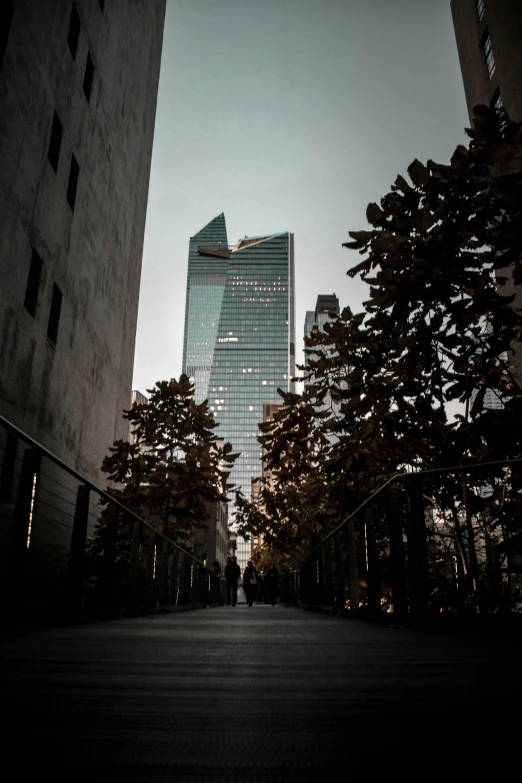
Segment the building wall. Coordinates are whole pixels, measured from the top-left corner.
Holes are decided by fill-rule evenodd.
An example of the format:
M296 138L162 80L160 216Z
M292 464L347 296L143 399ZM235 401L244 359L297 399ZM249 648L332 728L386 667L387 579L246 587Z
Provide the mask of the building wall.
M468 110L471 119L473 107L478 104L490 105L494 99L497 89L500 93L502 103L510 118L516 121L522 120L522 3L518 0L484 0L484 14L482 20L479 19L475 0L452 0L451 8ZM496 71L489 78L482 52L481 45L489 31Z
M73 3L62 0L15 0L0 78L0 335L0 412L91 479L100 480L99 468L108 445L117 437L126 437L126 423L120 416L130 397L140 276L165 8L165 0L105 0L103 11L98 0L77 0L74 4L81 24L75 56L68 45ZM35 317L23 307L33 249L43 261ZM52 345L46 334L54 285L63 293L56 345ZM56 172L47 157L55 111L64 127ZM72 154L80 166L74 210L67 197ZM95 67L89 101L83 89L88 53Z
M228 504L223 502L208 504L208 514L205 528L194 528L194 555L198 558L205 561L208 567L211 567L217 560L221 567L221 573L224 573L224 569L227 561L228 547Z
M117 438L127 438L127 423L121 416L130 399L140 275L166 0L13 0L0 51L0 413L95 483L106 483L100 467L109 445ZM49 554L64 556L69 548L75 485L46 462L38 484L32 545ZM26 307L30 271L36 255L41 261L41 272L32 307ZM62 126L61 146L54 166L48 156L55 112ZM58 287L62 297L57 333L50 339L49 318ZM75 201L68 199L73 155L79 168ZM79 23L76 46L69 45L74 15ZM86 95L88 63L93 66L90 96ZM46 492L53 489L55 509L45 505ZM0 537L4 540L10 514L7 508Z

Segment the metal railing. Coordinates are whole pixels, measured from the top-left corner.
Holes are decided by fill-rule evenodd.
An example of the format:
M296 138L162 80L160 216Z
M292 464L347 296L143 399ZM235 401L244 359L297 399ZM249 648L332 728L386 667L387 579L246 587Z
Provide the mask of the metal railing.
M317 606L367 617L382 617L385 612L399 619L448 611L455 612L509 613L516 607L513 587L514 551L510 546L493 544L486 527L473 533L468 529L460 542L467 550L463 559L470 556L469 537L474 535L473 548L480 543L484 551L476 566L476 572L483 571L484 578L473 581L470 574L464 571L454 546L444 543L445 550L438 546L437 535L442 539L445 522L428 505L426 483L431 494L434 477L454 475L460 486L468 474L480 471L479 487L488 487L486 476L502 470L522 467L522 458L396 474L364 501L335 528L316 543L312 541L308 553L294 557L296 566L285 573L281 581L281 596L283 601L306 606ZM519 569L520 608L522 612L522 569ZM457 526L464 511L464 502L457 514ZM517 534L518 545L522 552L522 536Z
M0 415L0 561L4 621L64 622L146 612L169 606L217 605L223 603L225 583L218 573L156 528L71 467L4 417ZM97 527L103 511L105 522L101 539Z

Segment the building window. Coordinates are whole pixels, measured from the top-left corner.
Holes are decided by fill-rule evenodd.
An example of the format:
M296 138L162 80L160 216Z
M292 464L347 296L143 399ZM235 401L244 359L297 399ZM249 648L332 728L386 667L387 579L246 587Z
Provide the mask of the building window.
M54 283L53 288L53 292L49 317L47 333L47 337L54 347L56 345L61 311L62 297L62 293L58 286Z
M495 92L492 100L490 104L491 108L495 110L501 129L505 126L507 122L507 115L503 105L501 94L498 87Z
M76 56L78 46L80 29L81 25L79 16L75 4L73 4L71 12L70 23L68 38L68 46L74 59Z
M83 84L83 89L88 102L90 99L92 88L94 73L94 64L90 52L88 52L84 77Z
M13 486L13 482L17 451L18 439L9 432L6 432L6 439L4 449L2 468L0 478L0 500L7 503L11 502L11 497Z
M74 210L75 206L76 197L79 173L79 168L78 164L74 155L72 155L67 192L67 200L72 209Z
M56 112L54 112L53 122L52 126L48 152L48 158L54 170L57 172L60 153L63 131L63 126Z
M5 52L7 46L14 7L14 0L4 0L0 13L0 73L2 69Z
M484 18L485 8L485 0L476 0L475 3L475 7L479 23Z
M42 261L37 252L33 249L25 296L24 304L25 308L32 317L35 318L40 285L42 266Z
M488 31L486 30L485 34L482 40L481 47L482 55L486 68L489 80L491 79L493 74L495 70L495 64L492 47L491 39Z

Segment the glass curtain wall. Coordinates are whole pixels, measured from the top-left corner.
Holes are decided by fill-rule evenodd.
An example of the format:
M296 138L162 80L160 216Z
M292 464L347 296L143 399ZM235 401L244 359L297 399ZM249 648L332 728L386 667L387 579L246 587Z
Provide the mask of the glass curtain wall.
M228 261L225 257L203 256L198 252L198 248L228 249L228 244L225 219L223 212L210 222L194 236L190 237L185 317L183 362L182 371L193 380L195 387L195 400L198 404L208 398L208 386L227 272Z

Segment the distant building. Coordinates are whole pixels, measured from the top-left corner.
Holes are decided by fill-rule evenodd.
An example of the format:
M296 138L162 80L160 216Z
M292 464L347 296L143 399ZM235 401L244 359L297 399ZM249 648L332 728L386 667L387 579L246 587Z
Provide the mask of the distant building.
M324 331L324 326L332 320L330 313L338 314L340 313L338 297L334 294L324 294L318 295L315 310L306 312L304 328L304 338L310 338L314 330ZM305 347L305 356L304 360L305 368L309 366L309 354L306 353L306 345ZM304 382L306 387L310 382L306 380Z
M198 558L202 560L210 567L217 561L221 567L222 574L226 565L229 545L228 522L228 504L219 501L218 503L208 504L208 514L205 528L194 528L194 555Z
M294 243L292 233L284 232L240 239L233 247L229 247L224 214L220 214L190 239L187 284L183 365L183 370L194 382L196 403L208 398L210 407L219 425L219 436L230 443L239 456L230 475L230 482L239 486L248 500L251 496L251 479L261 473L261 448L258 440L258 423L262 421L264 402L281 400L276 389L293 390L292 380L295 369L294 285ZM251 551L250 543L237 538L237 555L241 570L245 567Z
M142 405L148 403L148 397L139 391L137 390L132 390L131 399L131 408L134 404L138 405ZM128 440L131 445L136 441L129 421L129 429Z
M0 49L0 413L94 483L107 483L100 468L108 447L118 438L127 438L127 423L121 416L130 399L143 245L166 0L150 2L3 0ZM30 548L63 564L69 548L75 487L53 487L53 481L68 482L47 463L45 478L38 479ZM2 550L9 529L14 493L9 492L0 527ZM24 447L11 439L7 452L20 460ZM9 439L0 427L0 454ZM67 498L55 514L59 494Z
M227 561L229 544L228 511L228 502L220 501L215 503L207 503L207 514L204 528L194 528L194 555L205 562L210 567L217 561L221 567L222 574ZM217 448L223 448L225 442L219 438L216 442Z
M522 121L522 2L518 0L451 0L451 8L469 116L472 117L473 107L478 104L490 105L500 112L503 108L511 120Z
M267 467L264 460L264 451L263 449L262 460L262 475L251 479L251 485L252 501L257 500L261 491L262 482L267 482L271 487L272 483L272 472ZM274 414L283 407L283 401L277 402L267 402L263 404L263 423L273 421ZM253 538L252 543L254 549L262 547L264 540L263 534Z

